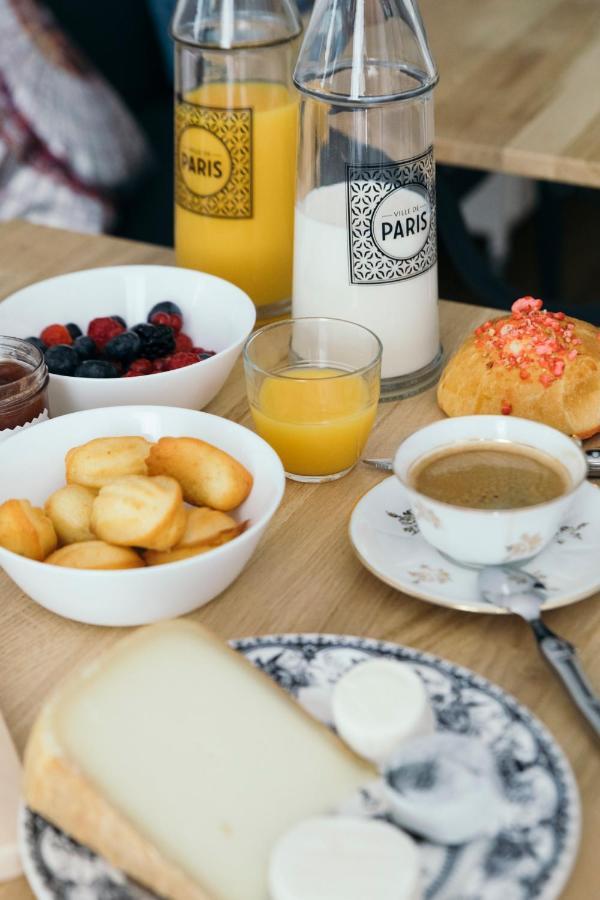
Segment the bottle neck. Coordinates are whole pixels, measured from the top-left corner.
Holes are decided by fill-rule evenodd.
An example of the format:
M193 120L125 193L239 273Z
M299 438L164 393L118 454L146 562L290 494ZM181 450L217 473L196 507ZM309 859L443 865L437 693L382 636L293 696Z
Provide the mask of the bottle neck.
M440 78L436 71L435 76L427 77L424 73L402 64L394 64L394 77L390 84L389 92L379 94L380 86L385 81L374 71L370 82L361 81L358 86L353 84L354 76L350 65L339 67L335 72L328 75L304 72L300 74L296 71L293 77L293 83L299 92L321 102L347 109L372 107L424 98L433 91ZM392 67L387 64L379 64L380 68L388 70Z

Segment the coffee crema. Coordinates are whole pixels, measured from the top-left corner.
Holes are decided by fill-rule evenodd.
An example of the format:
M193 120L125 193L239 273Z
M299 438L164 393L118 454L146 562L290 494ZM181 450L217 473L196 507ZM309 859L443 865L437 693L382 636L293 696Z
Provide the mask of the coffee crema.
M475 443L467 443L439 449L416 462L409 471L409 483L418 492L435 500L465 508L499 510L529 507L550 501L569 491L573 485L565 467L548 454L522 444L505 441L484 441Z

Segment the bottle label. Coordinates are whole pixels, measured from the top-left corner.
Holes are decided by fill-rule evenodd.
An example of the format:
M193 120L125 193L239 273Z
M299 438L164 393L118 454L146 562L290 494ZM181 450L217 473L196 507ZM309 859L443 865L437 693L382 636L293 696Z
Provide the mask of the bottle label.
M424 273L434 265L437 258L435 188L435 171L432 147L421 155L401 162L379 165L346 165L347 216L350 281L354 284L383 284L408 279Z
M176 111L176 170L175 188L177 205L195 214L223 219L249 219L253 214L252 171L253 167L252 150L253 125L251 108L215 108L179 101Z

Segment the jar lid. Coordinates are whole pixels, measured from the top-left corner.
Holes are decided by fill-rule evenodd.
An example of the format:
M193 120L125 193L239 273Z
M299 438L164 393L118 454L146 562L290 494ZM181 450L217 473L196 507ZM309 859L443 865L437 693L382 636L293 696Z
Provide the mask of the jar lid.
M215 49L230 49L260 47L289 41L297 37L302 31L302 25L294 0L178 0L172 23L171 32L173 38L180 43L196 48Z
M438 80L438 72L430 51L423 23L416 0L351 0L348 5L342 0L317 0L299 55L294 75L294 83L300 91L332 104L354 107L378 105L386 102L411 99L431 91Z

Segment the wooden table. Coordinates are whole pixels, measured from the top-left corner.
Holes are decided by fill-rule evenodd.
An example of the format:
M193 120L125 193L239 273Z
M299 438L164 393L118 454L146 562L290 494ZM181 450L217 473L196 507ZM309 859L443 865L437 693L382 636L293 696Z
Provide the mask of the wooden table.
M564 895L569 900L590 899L597 860L595 846L600 826L597 798L600 792L600 763L594 741L538 655L527 629L521 622L508 617L462 614L421 602L392 590L364 569L354 555L347 536L348 519L356 500L382 477L361 466L343 480L325 485L287 484L285 498L254 558L238 581L218 599L191 616L226 638L283 631L309 631L356 634L405 643L470 667L501 685L530 707L555 734L572 762L583 798L584 823L582 847L574 875ZM48 690L78 663L92 657L124 633L118 630L86 626L59 618L32 603L2 572L0 576L0 707L21 751L35 715ZM74 269L120 263L170 263L172 252L151 246L34 227L23 223L0 225L0 297L32 281ZM389 455L404 436L439 416L432 391L398 404L382 405L367 450L372 455ZM548 614L549 625L579 645L584 664L600 686L600 604L593 600ZM441 306L445 349L450 350L468 331L486 317L486 310L445 302ZM240 365L210 408L212 412L250 424ZM23 879L0 888L0 900L23 900L31 895ZM26 472L21 492L26 495Z
M600 2L594 0L421 0L420 5L441 77L436 93L436 157L438 162L600 188Z

